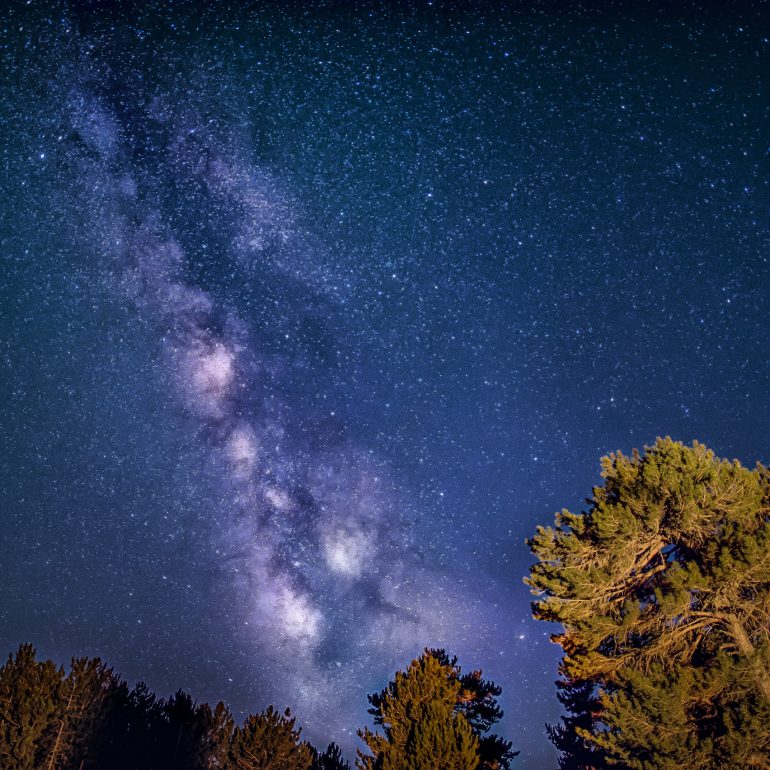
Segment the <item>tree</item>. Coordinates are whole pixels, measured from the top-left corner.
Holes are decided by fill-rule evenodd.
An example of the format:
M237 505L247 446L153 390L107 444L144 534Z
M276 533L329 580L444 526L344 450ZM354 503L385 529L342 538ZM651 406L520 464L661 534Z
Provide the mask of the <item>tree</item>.
M383 727L382 735L366 728L358 733L371 753L358 752L357 767L363 770L479 770L483 768L508 768L513 754L508 743L496 736L482 736L502 715L496 700L501 690L493 683L483 680L479 671L463 676L454 657L450 660L444 650L425 650L422 655L410 663L406 672L399 672L383 691L369 696L374 725Z
M497 735L489 733L490 729L503 718L503 712L497 700L503 689L491 681L483 679L482 670L475 670L463 675L455 655L451 658L443 649L431 649L427 652L445 665L449 666L460 683L460 690L455 709L466 717L479 741L480 770L509 770L511 761L519 753L512 750L512 743L503 739Z
M91 767L98 768L108 767L112 770L150 770L157 767L157 756L162 753L167 729L167 718L163 711L163 701L158 699L142 681L131 689L123 680L116 682L104 706L104 726L95 737L97 761Z
M194 770L351 770L334 743L320 757L309 743L301 740L301 733L288 709L281 715L271 707L261 714L249 715L242 726L235 729L232 714L221 701L213 710L208 704L197 705L189 694L181 690L167 700L158 699L143 682L132 688L98 659L73 658L69 674L50 661L37 662L33 645L26 644L0 668L0 769L5 770Z
M315 760L313 766L313 770L350 770L350 766L348 762L344 760L340 749L336 744L331 742L324 753L319 755Z
M234 728L234 721L230 711L221 700L213 710L206 704L199 708L200 717L204 727L204 739L206 763L205 768L226 768L229 748Z
M63 670L50 661L38 662L35 658L35 648L30 644L22 644L15 655L10 655L6 663L0 670L0 766L5 770L35 770L43 766L55 739L55 729L64 677Z
M295 721L287 708L282 716L271 706L260 714L248 716L242 727L236 728L233 734L228 755L228 762L225 766L226 770L311 770L314 758L314 752L310 745L300 739L301 729L294 729Z
M223 705L218 705L218 712L212 712L208 704L197 705L187 692L180 690L169 698L159 703L159 720L154 731L155 735L153 757L154 762L165 770L208 770L212 765L217 766L213 760L223 755L223 741L225 750L232 727L232 719Z
M562 725L546 725L549 738L560 752L559 767L563 770L571 770L582 768L593 770L604 770L608 767L598 747L582 738L584 731L590 731L599 708L599 704L594 683L590 681L572 681L562 680L557 682L559 700L568 712L562 719Z
M770 482L766 468L746 469L736 461L721 460L697 441L690 447L666 438L630 458L618 453L602 459L603 485L595 488L587 510L579 514L558 512L554 527L540 527L529 544L537 560L527 581L539 599L532 604L535 618L562 624L562 631L551 638L563 647L561 698L572 714L550 732L563 753L561 767L693 768L770 767Z
M72 658L70 671L62 683L59 693L55 717L56 721L53 742L45 761L45 770L57 770L69 767L82 768L86 766L89 752L89 745L100 727L104 717L103 706L115 682L115 675L98 659L83 658Z

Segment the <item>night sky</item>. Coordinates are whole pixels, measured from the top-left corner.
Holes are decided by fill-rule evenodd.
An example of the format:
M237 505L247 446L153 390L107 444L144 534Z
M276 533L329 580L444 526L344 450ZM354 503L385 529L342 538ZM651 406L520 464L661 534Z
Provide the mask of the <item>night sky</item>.
M526 538L564 506L578 511L598 478L600 455L650 444L659 435L704 442L721 456L770 462L770 120L770 6L766 3L436 3L104 3L8 2L0 13L0 437L0 655L30 640L44 658L98 654L131 682L141 679L164 697L182 686L200 700L226 700L238 716L273 703L294 708L305 735L322 746L334 738L352 758L356 729L367 723L366 699L426 646L441 646L503 685L503 732L522 752L517 767L540 768L555 764L543 724L558 719L555 630L530 619Z

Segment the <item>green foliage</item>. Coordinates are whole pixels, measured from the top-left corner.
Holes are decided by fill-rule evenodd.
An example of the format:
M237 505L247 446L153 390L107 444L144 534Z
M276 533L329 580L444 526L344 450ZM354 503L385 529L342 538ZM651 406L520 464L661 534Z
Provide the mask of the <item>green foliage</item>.
M483 679L482 672L478 669L463 675L455 657L450 658L443 649L431 649L426 651L444 665L449 666L460 683L460 689L455 709L466 717L479 741L479 770L509 770L511 761L519 753L512 750L512 743L488 732L502 718L503 712L497 700L503 689L491 681Z
M187 693L180 691L167 700L160 700L142 683L131 689L98 659L74 658L68 675L49 661L37 662L32 645L22 645L0 670L0 769L8 770L202 770L350 770L334 743L321 758L301 736L287 710L283 716L271 708L248 719L237 729L229 711L221 702L212 710L208 704L197 705Z
M514 753L510 751L510 744L495 736L481 736L503 715L495 699L501 691L494 683L483 681L480 671L463 676L454 658L450 660L443 650L426 650L420 657L410 663L406 672L398 672L383 692L369 696L374 723L383 728L382 734L366 729L358 733L370 753L358 752L357 767L363 770L479 770L483 768L507 768Z
M314 752L307 742L300 742L300 729L294 730L295 719L291 717L288 708L282 716L270 706L265 712L249 716L241 727L236 728L231 741L225 770L310 770L314 760Z
M384 770L471 770L479 765L478 742L468 721L454 711L454 704L450 701L436 699L426 703L420 719L414 723L412 731L406 745L405 756L394 752L385 754L382 765Z
M578 515L562 510L553 527L541 527L529 544L537 559L527 581L539 599L532 604L535 618L560 623L563 631L551 638L563 647L561 697L571 714L550 734L562 752L562 767L703 768L770 766L770 659L768 641L770 622L770 487L765 469L747 470L738 463L720 460L699 443L689 447L661 438L642 455L636 452L629 458L619 453L602 460L604 484L594 489L588 510Z
M59 768L81 768L89 764L91 749L89 744L93 736L101 729L105 714L104 706L115 683L114 673L98 659L72 658L70 671L59 690L59 695L55 717L53 746L49 750L45 765L46 770L55 770Z
M60 703L64 676L63 671L50 661L40 662L35 661L35 650L29 643L21 646L15 655L11 655L0 671L0 766L5 770L35 770L43 766L55 739L54 726Z

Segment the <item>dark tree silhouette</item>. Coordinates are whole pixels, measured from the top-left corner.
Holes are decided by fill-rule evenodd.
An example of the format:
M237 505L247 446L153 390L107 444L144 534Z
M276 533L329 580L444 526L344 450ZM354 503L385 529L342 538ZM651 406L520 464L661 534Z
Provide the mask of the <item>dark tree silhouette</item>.
M330 743L325 752L317 757L313 765L313 770L350 770L350 766L348 762L344 760L340 748L334 743Z

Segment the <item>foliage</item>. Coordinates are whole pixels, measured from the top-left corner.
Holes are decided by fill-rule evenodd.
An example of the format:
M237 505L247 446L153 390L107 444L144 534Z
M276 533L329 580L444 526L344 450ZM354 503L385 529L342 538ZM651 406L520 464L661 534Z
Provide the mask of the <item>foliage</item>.
M243 725L237 728L228 709L221 702L213 709L207 704L197 705L188 693L181 690L167 700L159 699L141 682L132 689L98 659L73 658L69 674L49 661L37 662L32 645L22 645L0 670L0 768L8 770L208 770L350 770L333 743L320 758L309 744L300 740L300 731L287 711L281 715L271 707L261 714L247 717Z
M350 766L348 762L344 760L339 746L331 742L323 754L317 756L313 765L313 770L350 770Z
M34 648L29 643L21 646L15 655L10 655L5 665L0 670L0 765L6 770L35 770L43 765L54 739L54 728L63 680L63 671L49 661L36 662Z
M300 741L300 730L294 730L295 719L291 717L288 708L282 716L270 706L265 712L247 717L243 726L235 729L228 754L228 761L225 766L226 770L311 770L314 758L314 752L308 743Z
M519 753L512 750L512 744L497 735L489 733L490 729L503 718L503 712L497 700L503 689L491 681L483 679L482 670L475 670L463 675L455 655L451 659L443 649L431 649L427 652L452 669L460 684L460 692L455 708L466 717L479 741L480 770L509 770L511 761Z
M702 768L770 766L770 525L770 488L767 471L760 466L751 471L734 462L717 459L707 448L695 442L690 448L668 438L659 440L642 455L614 454L602 460L604 485L595 488L587 511L580 514L558 513L554 527L541 527L529 544L537 559L527 581L539 598L532 606L536 618L561 624L563 631L551 637L563 648L561 698L572 714L550 733L562 752L562 767Z
M503 715L496 700L501 688L482 679L480 671L463 676L455 658L450 659L443 650L427 650L408 665L407 672L399 672L383 691L369 696L374 724L383 728L382 734L367 729L358 732L370 753L358 752L357 766L363 770L392 770L398 769L423 770L479 770L483 768L507 768L514 753L510 751L510 744L497 737L483 735Z
M55 693L56 705L53 743L48 752L45 764L46 770L54 770L61 767L85 767L91 755L89 741L102 727L105 714L104 706L115 680L112 670L107 668L98 658L92 659L82 657L72 659L70 671Z

